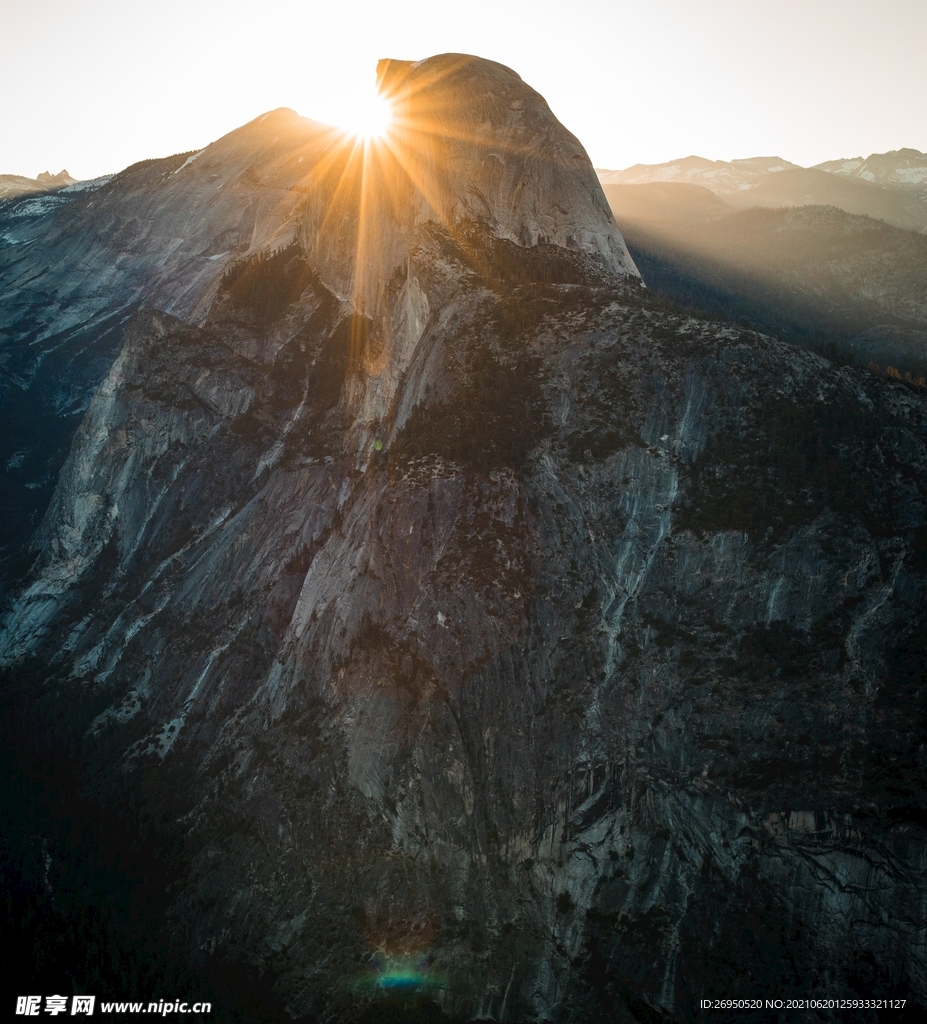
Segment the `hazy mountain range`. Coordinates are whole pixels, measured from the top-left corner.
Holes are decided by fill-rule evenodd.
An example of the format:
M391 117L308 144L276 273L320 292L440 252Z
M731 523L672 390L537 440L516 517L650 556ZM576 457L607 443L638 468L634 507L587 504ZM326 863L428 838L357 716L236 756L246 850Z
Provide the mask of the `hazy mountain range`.
M927 1003L927 627L927 390L808 348L851 335L864 310L911 333L924 321L922 234L832 206L742 210L690 181L601 186L582 146L515 71L474 57L448 53L419 62L381 61L377 77L401 113L388 146L369 148L285 109L270 112L199 151L143 161L113 176L0 203L0 356L3 427L2 815L3 961L26 991L212 1000L212 1021L515 1021L616 1024L703 1020L702 999L901 998L914 1015ZM918 197L847 175L749 164L754 194L795 171L918 205ZM779 318L803 345L749 325ZM708 256L684 248L704 234Z
M861 160L837 161L809 171L767 158L718 164L696 158L650 167L640 165L621 172L599 172L612 209L649 288L681 305L757 326L797 342L840 352L845 357L922 376L927 372L927 235L920 228L925 193L920 183L927 177L927 156L914 150L902 150Z
M865 159L861 157L827 162L817 165L818 169L846 177L859 179L883 186L908 190L922 196L927 192L927 155L915 149L906 148L881 154L873 154Z
M696 156L657 165L636 165L621 171L599 169L597 173L603 184L683 183L704 186L736 210L756 206L777 208L812 205L832 205L849 213L871 216L900 228L922 231L927 227L927 155L911 148L868 157L830 161L811 168L803 168L778 158L758 157L728 162L707 160Z

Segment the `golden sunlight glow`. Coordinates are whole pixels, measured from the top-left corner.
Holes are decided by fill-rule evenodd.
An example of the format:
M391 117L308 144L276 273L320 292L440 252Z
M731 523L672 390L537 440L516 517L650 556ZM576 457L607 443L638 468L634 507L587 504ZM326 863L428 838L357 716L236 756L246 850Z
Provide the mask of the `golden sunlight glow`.
M390 102L380 94L376 93L363 97L359 97L345 112L341 120L341 126L352 134L365 141L371 141L382 138L388 131L392 121L393 112Z

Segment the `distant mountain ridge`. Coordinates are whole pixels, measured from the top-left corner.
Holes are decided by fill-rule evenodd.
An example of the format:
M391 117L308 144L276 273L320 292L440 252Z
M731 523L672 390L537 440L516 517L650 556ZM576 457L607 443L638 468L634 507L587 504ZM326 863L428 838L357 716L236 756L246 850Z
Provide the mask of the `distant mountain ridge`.
M77 183L78 180L69 175L66 169L62 169L58 174L53 175L48 171L42 172L34 179L19 175L11 174L0 174L0 201L11 198L31 193L45 192Z
M870 216L897 227L918 231L927 230L927 155L915 149L903 149L892 152L826 162L811 168L804 168L777 157L758 157L728 161L713 161L694 156L655 165L637 164L623 170L596 169L603 185L666 183L678 183L703 186L735 208L758 206L777 208L814 205L832 205L849 213Z
M799 166L776 157L757 157L727 161L713 161L697 156L690 156L685 158L655 165L637 164L623 170L596 169L602 184L640 184L654 182L679 182L702 185L723 196L752 188L760 184L768 175Z
M899 150L878 154L873 154L866 158L859 157L832 161L816 165L816 169L846 177L859 179L883 186L927 193L927 154L911 148L904 148Z

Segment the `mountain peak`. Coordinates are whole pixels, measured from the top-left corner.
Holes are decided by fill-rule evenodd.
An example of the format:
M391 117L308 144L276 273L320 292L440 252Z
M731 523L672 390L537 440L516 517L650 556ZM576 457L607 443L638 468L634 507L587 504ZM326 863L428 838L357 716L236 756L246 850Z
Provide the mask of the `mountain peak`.
M43 185L49 187L53 187L64 186L76 183L77 180L69 175L66 169L62 169L58 174L53 175L47 170L37 175L36 180Z
M415 62L387 59L378 62L378 86L393 108L393 124L384 140L363 144L349 143L340 159L331 159L315 176L300 235L302 246L335 292L352 298L359 310L371 312L396 268L403 266L420 226L433 221L455 234L465 224L483 224L494 236L527 248L546 242L584 254L604 272L622 277L638 277L586 152L576 138L556 119L544 99L512 70L500 64L469 55L450 53Z
M921 199L927 198L927 154L913 148L902 148L897 150L871 154L867 157L834 160L818 164L815 169L828 172L844 178L851 178L892 189L896 189L920 195Z
M604 184L641 184L653 182L683 182L704 185L721 196L747 190L756 186L769 174L785 170L796 169L797 165L776 156L742 158L729 161L714 161L694 155L656 165L637 164L623 170L598 169L597 173Z

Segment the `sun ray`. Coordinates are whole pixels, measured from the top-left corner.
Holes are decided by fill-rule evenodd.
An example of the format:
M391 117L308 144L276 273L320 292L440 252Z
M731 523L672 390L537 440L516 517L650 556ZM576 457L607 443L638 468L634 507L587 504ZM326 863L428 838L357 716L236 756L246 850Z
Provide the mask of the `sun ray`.
M396 259L402 260L402 225L411 214L417 224L434 220L477 261L474 268L483 271L467 227L471 222L468 197L449 186L459 160L481 159L480 151L509 168L510 190L523 178L530 180L537 152L518 131L494 134L489 128L491 105L484 118L480 113L481 97L462 115L453 75L472 58L465 57L428 72L402 61L393 75L388 67L378 68L379 90L356 117L342 119L342 128L332 128L332 135L307 178L307 211L311 210L305 241L310 249L320 246L319 253L332 287L364 317L375 311ZM349 224L355 239L349 265L338 265L343 258L323 241L332 230L342 231ZM513 126L521 117L521 106L512 106Z
M379 92L375 92L369 95L361 97L347 107L341 122L341 127L351 135L366 143L370 143L380 139L388 133L393 117L393 106L389 99Z

